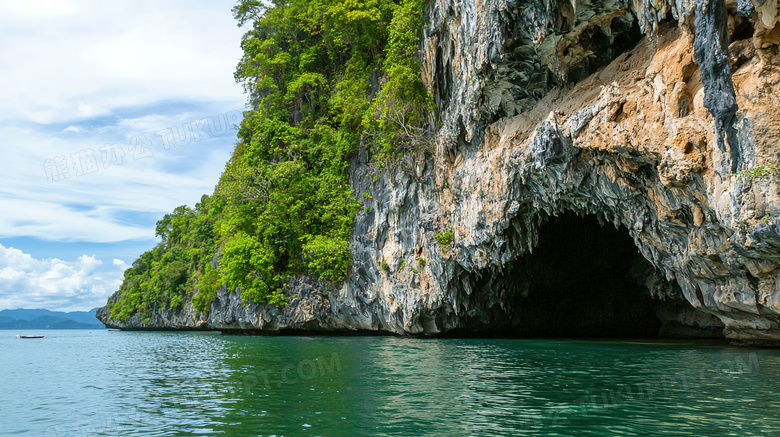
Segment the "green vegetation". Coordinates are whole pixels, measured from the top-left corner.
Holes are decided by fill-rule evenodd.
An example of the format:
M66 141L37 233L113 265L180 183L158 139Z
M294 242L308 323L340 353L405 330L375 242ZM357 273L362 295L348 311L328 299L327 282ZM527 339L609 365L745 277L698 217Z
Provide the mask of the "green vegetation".
M173 212L157 222L156 233L161 239L160 243L153 249L142 254L124 273L124 280L119 290L120 299L108 306L111 317L124 321L136 313L140 313L143 319L149 317L154 310L173 309L180 307L184 296L191 294L198 288L198 279L209 267L210 259L216 250L217 235L214 228L215 218L210 212L212 205L212 198L204 195L194 210L184 206L177 207Z
M747 180L747 181L766 180L777 174L777 164L773 163L755 167L748 169L735 173L735 175L738 181L742 181Z
M437 233L435 234L435 238L439 245L446 248L448 246L452 243L454 239L454 235L452 231L446 231L448 232L441 233Z
M420 268L424 268L424 267L426 263L424 258L422 257L418 257L417 259L417 263Z
M383 260L380 264L380 266L384 271L389 272L389 265L384 261Z
M340 0L275 0L268 2L241 0L232 10L239 24L252 26L240 42L244 52L234 76L247 93L250 107L238 132L238 142L212 197L205 196L194 210L181 206L158 223L159 246L141 256L126 273L118 299L110 308L111 316L124 321L137 312L147 318L155 309L180 307L185 296L194 294L193 305L198 311L208 311L219 287L241 288L244 300L284 305L284 286L293 275L314 274L337 283L345 279L352 258L348 243L354 219L362 204L349 187L349 163L361 143L371 147L380 167L394 164L407 153L416 153L430 142L430 132L435 121L430 95L423 85L417 55L423 22L424 0L371 0L359 2Z
M421 80L421 66L415 56L418 49L423 22L424 0L402 0L396 8L390 25L386 60L383 64L387 79L380 94L374 101L370 109L363 117L363 124L369 134L374 136L378 158L388 164L396 164L405 153L426 150L430 147L432 126L435 119L433 100Z

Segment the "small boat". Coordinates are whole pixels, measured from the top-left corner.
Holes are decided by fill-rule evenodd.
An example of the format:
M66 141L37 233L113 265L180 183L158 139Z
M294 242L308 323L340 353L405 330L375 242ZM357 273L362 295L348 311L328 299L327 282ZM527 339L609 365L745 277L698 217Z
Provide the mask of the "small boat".
M23 335L19 335L16 337L23 339L35 339L44 338L44 336L43 335L37 336L38 335L29 336Z

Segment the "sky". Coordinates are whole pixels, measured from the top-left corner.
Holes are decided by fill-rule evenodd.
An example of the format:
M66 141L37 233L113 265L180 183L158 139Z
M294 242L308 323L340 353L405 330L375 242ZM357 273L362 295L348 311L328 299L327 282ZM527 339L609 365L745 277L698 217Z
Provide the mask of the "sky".
M241 55L240 42L244 29L238 28L230 12L235 0L173 0L108 2L103 0L0 0L0 225L0 309L37 308L64 311L88 310L105 304L108 297L119 288L125 269L143 252L158 244L154 234L155 222L180 205L194 206L204 193L210 195L236 143L235 126L240 123L246 100L232 73Z

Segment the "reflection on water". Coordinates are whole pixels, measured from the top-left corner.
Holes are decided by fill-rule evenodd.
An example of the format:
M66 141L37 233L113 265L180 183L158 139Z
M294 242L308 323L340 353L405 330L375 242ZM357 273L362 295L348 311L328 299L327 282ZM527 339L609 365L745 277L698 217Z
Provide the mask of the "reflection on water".
M0 374L4 386L0 394L0 435L58 436L323 435L732 435L780 435L780 351L730 348L716 343L665 342L443 339L429 340L387 337L256 337L222 336L209 333L146 333L107 331L52 331L40 342L21 341L12 337L19 332L0 331Z

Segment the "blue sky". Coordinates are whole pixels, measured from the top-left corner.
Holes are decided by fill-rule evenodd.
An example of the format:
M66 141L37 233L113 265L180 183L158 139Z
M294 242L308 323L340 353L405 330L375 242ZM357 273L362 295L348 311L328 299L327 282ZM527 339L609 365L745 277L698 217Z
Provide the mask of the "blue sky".
M102 305L121 283L123 271L138 255L157 244L154 233L155 222L178 205L194 205L203 194L210 194L236 142L234 126L240 121L245 100L240 87L233 82L233 70L241 54L239 43L244 30L237 27L230 13L233 0L182 0L109 2L81 0L0 0L0 172L3 176L0 186L0 308L43 308L66 311L85 310Z

